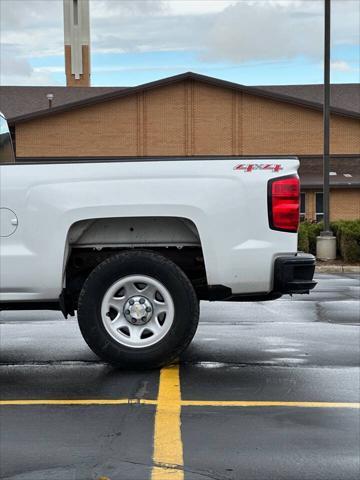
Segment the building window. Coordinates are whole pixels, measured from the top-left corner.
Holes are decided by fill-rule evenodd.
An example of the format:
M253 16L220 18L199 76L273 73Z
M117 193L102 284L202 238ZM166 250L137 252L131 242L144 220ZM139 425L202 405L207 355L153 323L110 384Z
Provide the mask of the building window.
M300 221L304 221L306 216L306 195L303 191L300 196Z
M316 222L321 222L323 219L323 213L324 215L323 208L323 192L316 192Z

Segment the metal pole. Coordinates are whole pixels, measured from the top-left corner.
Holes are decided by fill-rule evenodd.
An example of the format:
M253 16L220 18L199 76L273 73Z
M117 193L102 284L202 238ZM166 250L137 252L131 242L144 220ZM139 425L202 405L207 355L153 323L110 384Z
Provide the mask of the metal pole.
M324 0L325 14L325 22L324 29L325 33L324 40L324 91L323 114L323 189L324 229L321 233L322 236L332 235L330 228L329 182L330 158L330 27L331 21L330 17L331 5L331 0Z
M323 139L324 143L323 148L323 196L324 218L324 229L317 238L316 247L316 255L319 260L332 260L336 258L336 239L330 230L329 193L329 180L330 158L330 16L331 0L324 0L325 15L324 16L324 29L325 33L324 40L324 95L323 118L324 130Z

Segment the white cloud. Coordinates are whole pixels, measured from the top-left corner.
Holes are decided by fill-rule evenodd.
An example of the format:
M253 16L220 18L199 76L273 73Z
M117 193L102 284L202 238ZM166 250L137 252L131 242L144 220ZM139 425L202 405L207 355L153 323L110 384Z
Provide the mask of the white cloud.
M55 83L50 72L44 71L38 71L30 65L28 60L17 53L16 47L0 45L0 85L47 85Z
M122 0L91 0L91 47L93 53L109 53L165 51L197 51L203 62L225 61L240 64L246 62L273 62L300 57L310 59L316 64L321 61L323 45L323 0ZM46 81L38 75L51 75L51 70L32 69L30 60L50 56L63 57L63 23L62 0L0 0L0 19L2 55L11 56L2 62L1 77L2 81L21 78L25 81ZM359 45L360 0L332 0L332 45ZM346 72L345 59L337 57L333 68Z
M323 2L317 1L292 1L272 0L268 1L258 0L249 0L240 2L227 8L222 12L218 14L206 36L207 58L227 59L236 62L243 62L255 60L282 59L289 59L302 56L317 59L321 58L323 54ZM359 30L360 2L351 0L332 1L333 8L332 15L332 41L333 45L341 43L352 44L359 44Z
M349 63L345 61L339 60L337 61L332 61L331 64L331 69L342 72L348 72L353 70L353 69Z
M130 3L125 0L92 0L91 5L92 29L92 43L94 52L115 53L138 51L180 50L191 49L203 52L203 60L230 60L238 63L251 60L272 60L305 56L318 59L322 56L323 44L323 2L319 0L221 0L170 0L145 2L134 1ZM359 44L358 24L360 20L360 3L356 0L333 0L332 28L333 32L333 44Z
M182 0L164 0L164 6L167 14L174 15L203 15L211 13L217 13L222 11L231 5L238 3L238 0L194 0L190 1Z
M198 50L203 48L203 40L205 32L211 25L212 19L212 15L205 15L203 18L196 15L186 15L182 16L172 15L165 15L163 11L161 14L148 15L140 14L130 19L125 16L120 15L109 18L92 16L92 51L100 53L115 53L132 52L182 50Z
M317 17L308 11L306 19L296 15L299 7L286 6L276 3L256 3L242 2L228 8L218 16L207 36L207 42L208 47L206 56L210 58L219 58L239 62L256 61L270 59L287 59L302 55L319 56L321 51L321 33L318 28Z
M146 15L157 15L162 13L167 9L164 0L90 0L90 8L92 17L98 19L114 19L134 17Z
M62 0L0 0L0 40L2 45L10 45L15 47L20 55L28 58L52 55L62 55L63 51L63 21Z

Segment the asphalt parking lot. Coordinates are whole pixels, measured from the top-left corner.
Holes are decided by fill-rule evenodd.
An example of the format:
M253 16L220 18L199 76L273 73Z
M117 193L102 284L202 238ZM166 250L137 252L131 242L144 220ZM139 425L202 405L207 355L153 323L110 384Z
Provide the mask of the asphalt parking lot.
M147 480L202 480L206 479L233 480L309 479L346 480L359 479L360 415L360 319L360 276L320 274L318 288L309 296L284 297L278 301L255 303L202 303L199 329L193 342L178 364L158 371L131 372L117 371L97 359L83 342L75 319L64 320L58 312L1 312L0 317L1 348L0 369L0 477L9 480Z

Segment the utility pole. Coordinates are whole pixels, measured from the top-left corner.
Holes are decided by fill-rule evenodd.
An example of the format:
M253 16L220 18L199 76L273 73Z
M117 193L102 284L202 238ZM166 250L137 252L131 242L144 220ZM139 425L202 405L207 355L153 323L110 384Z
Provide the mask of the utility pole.
M323 121L323 216L324 228L317 240L317 258L323 260L336 259L336 239L330 230L330 191L329 184L330 162L330 57L331 35L331 0L324 0L324 78Z
M330 40L331 18L331 7L330 0L325 0L324 25L324 81L323 116L323 198L324 228L323 235L331 235L330 229L329 200L329 182L330 160Z

